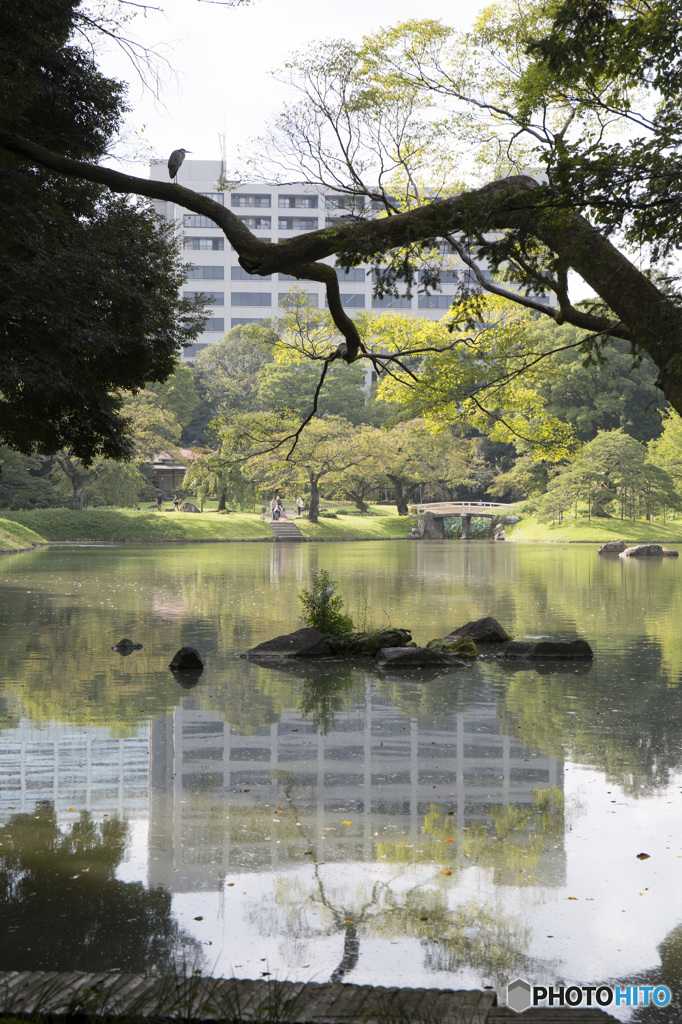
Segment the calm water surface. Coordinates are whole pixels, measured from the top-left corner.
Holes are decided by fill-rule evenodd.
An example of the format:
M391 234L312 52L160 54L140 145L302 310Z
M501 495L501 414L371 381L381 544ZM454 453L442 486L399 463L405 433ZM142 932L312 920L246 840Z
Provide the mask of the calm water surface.
M222 976L446 987L503 986L517 975L537 982L668 984L679 992L682 969L682 593L679 560L639 562L599 558L591 546L384 542L295 545L240 544L143 547L59 547L1 559L0 614L0 970L168 970L174 965ZM336 664L269 669L238 659L241 650L300 625L299 591L321 567L331 571L355 621L410 627L418 644L443 635L470 619L491 613L516 636L587 637L595 650L594 664L542 672L484 662L442 675L398 675ZM166 667L177 648L197 646L207 665L196 686L183 689ZM109 649L124 635L145 646L125 659ZM672 1008L637 1020L678 1020Z

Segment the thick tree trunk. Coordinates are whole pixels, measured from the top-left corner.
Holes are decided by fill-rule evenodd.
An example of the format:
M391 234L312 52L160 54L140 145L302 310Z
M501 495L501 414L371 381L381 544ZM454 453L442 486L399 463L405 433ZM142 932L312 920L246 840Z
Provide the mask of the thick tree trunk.
M394 493L397 510L399 515L404 516L408 516L408 508L407 499L403 489L403 484L401 479L393 475L387 473L388 478L390 479L394 486Z
M85 505L85 484L81 481L77 481L72 479L73 495L71 503L71 508L73 509L82 510Z
M223 488L220 493L219 502L217 511L224 511L226 508L226 488Z
M360 945L360 941L356 925L351 920L347 920L344 935L344 942L343 953L341 961L330 977L330 982L339 982L350 972L356 967L359 959Z
M349 490L346 493L349 498L353 501L356 507L362 514L366 514L368 511L368 506L364 499L363 493L355 491Z
M309 521L317 524L319 516L319 505L320 495L317 476L309 473L310 498L308 516Z

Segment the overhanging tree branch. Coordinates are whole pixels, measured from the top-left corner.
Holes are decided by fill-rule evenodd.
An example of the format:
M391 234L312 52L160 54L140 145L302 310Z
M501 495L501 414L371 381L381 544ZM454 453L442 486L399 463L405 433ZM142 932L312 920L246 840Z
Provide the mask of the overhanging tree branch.
M480 233L510 230L537 238L560 259L563 267L574 269L615 313L618 324L613 327L613 318L595 315L564 304L560 314L565 322L597 334L609 329L613 336L629 340L649 352L661 371L658 383L672 405L682 412L682 314L674 301L664 294L585 218L569 206L563 208L549 191L528 175L513 175L381 220L340 221L333 226L270 244L256 238L229 209L183 186L134 177L105 167L65 157L11 133L0 131L0 146L58 173L100 184L116 192L169 201L212 219L223 231L238 254L241 267L259 277L278 271L322 281L327 289L330 312L345 341L336 355L349 363L366 354L354 323L342 309L335 272L318 261L335 255L347 266L380 259L395 248L422 243L427 244L450 233ZM557 311L546 306L540 311L557 319ZM513 292L506 297L519 301Z

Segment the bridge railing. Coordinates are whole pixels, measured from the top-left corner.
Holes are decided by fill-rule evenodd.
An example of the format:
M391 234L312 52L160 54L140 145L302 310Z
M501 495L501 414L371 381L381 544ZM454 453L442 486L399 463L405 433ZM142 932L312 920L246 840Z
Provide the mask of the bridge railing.
M509 515L514 514L515 507L513 504L477 501L462 501L457 502L423 503L408 505L408 512L413 515L422 515L426 512L431 512L435 515L448 516L446 515L457 516L462 514L469 515L475 515L478 509L481 515Z

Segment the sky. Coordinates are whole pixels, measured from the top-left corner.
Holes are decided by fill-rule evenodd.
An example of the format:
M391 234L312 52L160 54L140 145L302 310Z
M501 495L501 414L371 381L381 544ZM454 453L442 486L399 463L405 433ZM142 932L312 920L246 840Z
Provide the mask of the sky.
M481 0L425 0L418 6L411 0L302 0L253 0L249 7L229 8L199 0L160 0L163 10L136 17L130 32L163 55L174 70L165 72L159 99L142 86L127 58L114 46L99 58L104 73L129 82L128 101L134 112L128 120L131 137L125 152L137 154L135 161L124 166L128 172L142 174L144 156L166 159L174 148L190 150L193 159L220 159L220 135L225 134L228 168L234 165L238 149L263 132L268 121L293 91L271 74L293 51L302 50L317 40L343 38L358 41L365 33L412 18L435 18L464 30L486 4Z

